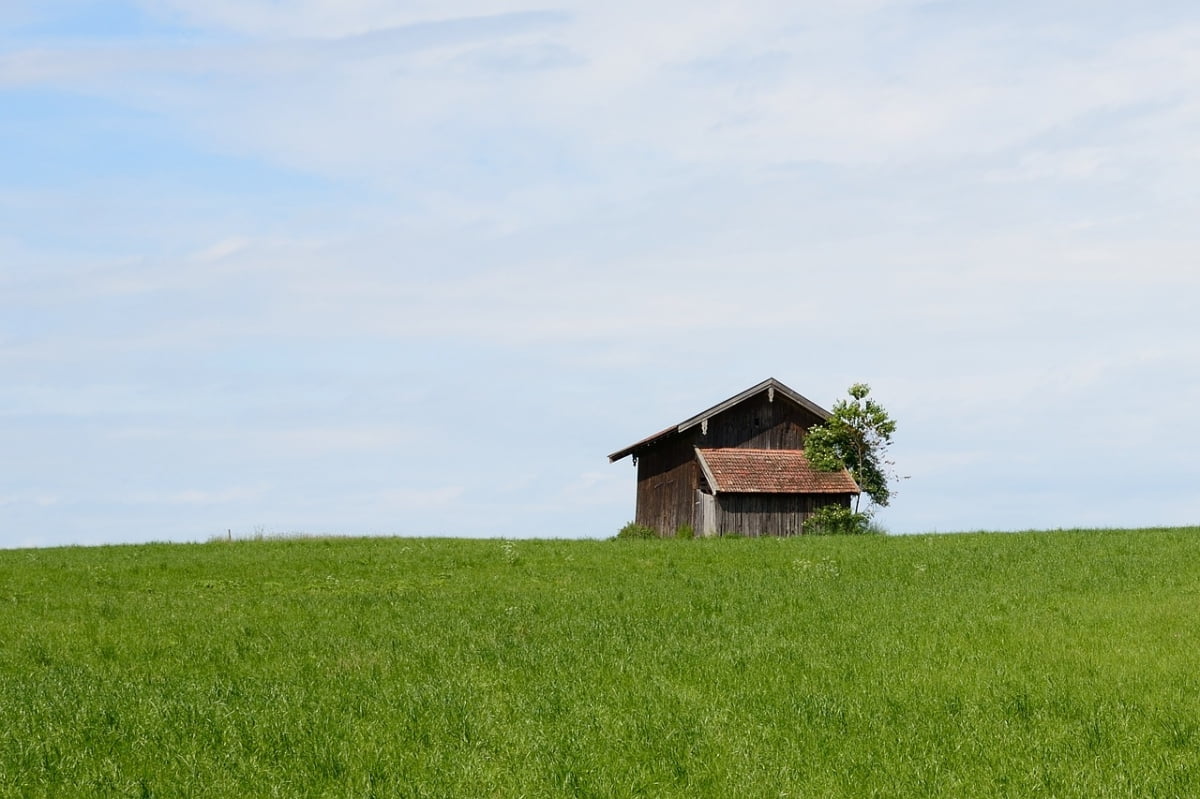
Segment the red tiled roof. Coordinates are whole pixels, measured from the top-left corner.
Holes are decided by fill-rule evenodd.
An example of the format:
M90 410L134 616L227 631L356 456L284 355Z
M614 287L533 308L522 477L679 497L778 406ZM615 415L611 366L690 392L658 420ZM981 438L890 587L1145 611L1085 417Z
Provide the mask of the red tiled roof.
M818 471L809 464L802 450L773 450L738 448L706 449L696 448L701 467L715 492L746 493L814 493L857 494L860 490L848 471L828 472Z

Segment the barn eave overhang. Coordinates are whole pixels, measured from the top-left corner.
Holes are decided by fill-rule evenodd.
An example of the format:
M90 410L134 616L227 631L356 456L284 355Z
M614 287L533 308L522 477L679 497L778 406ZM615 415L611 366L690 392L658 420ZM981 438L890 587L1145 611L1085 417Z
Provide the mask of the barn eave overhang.
M765 392L773 402L776 395L780 395L815 414L823 421L828 420L832 414L828 411L774 378L768 379L679 423L654 434L608 456L609 462L616 462L631 454L636 459L640 451L674 435L682 433L697 426L703 426L713 417Z

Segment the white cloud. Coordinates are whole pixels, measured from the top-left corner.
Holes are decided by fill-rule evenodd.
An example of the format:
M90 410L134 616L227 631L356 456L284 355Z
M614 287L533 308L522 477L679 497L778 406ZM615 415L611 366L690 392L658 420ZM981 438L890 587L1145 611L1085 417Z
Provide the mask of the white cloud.
M195 253L192 259L204 263L222 260L245 250L253 243L250 238L243 236L234 236L217 241Z
M396 488L379 492L372 497L375 503L386 509L396 512L428 509L446 506L458 500L464 493L464 487L455 485L432 488Z
M591 6L564 13L514 11L494 4L458 5L458 18L423 18L411 12L384 13L370 4L344 9L314 3L293 14L271 4L211 9L189 4L184 12L265 40L156 50L117 48L16 51L0 59L0 79L12 85L51 83L96 91L169 114L221 146L299 168L403 185L426 158L471 158L474 136L489 137L492 147L533 131L588 158L638 154L696 168L815 161L852 165L970 157L1018 146L1091 113L1134 106L1153 119L1195 92L1197 27L1138 34L1082 59L1062 57L1032 64L1011 61L1011 42L968 27L933 46L901 57L884 75L863 66L863 51L872 47L868 7L841 18L794 11L780 19L780 7L690 7L680 16L669 8L640 13L635 25L626 6ZM709 70L688 78L690 66L729 53L731 46L782 58L766 82L755 71L732 83ZM1097 175L1099 148L1083 148L1067 158L1019 154L1017 172ZM496 45L496 57L536 62L547 51L562 53L564 67L529 71L500 70L484 48ZM526 177L532 183L559 178L541 171ZM847 37L843 50L830 50L825 42ZM1153 142L1126 144L1153 155Z
M498 0L456 0L451 11L444 3L422 2L393 3L388 0L298 0L283 6L271 0L214 0L210 3L191 0L141 0L144 6L154 12L183 19L200 27L257 37L340 37L364 34L381 29L439 20L450 16L467 17L483 17L521 12L526 9Z
M527 518L554 530L582 502L614 529L633 505L629 470L595 471L594 457L678 416L775 373L822 403L841 384L866 378L897 411L913 481L892 513L901 525L1030 524L1052 501L1011 480L1049 440L1094 461L1108 444L1136 454L1168 440L1190 451L1192 440L1157 417L1186 416L1200 389L1187 366L1200 341L1189 303L1200 287L1195 238L1200 21L1184 11L1164 25L1106 26L1091 12L1018 4L999 11L914 3L578 4L539 10L498 3L300 2L146 0L149 12L202 29L193 40L5 40L0 83L22 95L91 96L154 121L132 132L156 174L0 189L0 284L5 308L0 357L9 377L0 412L40 466L7 493L9 513L32 513L28 497L53 496L39 523L68 525L72 502L105 494L187 505L194 529L228 529L230 508L204 516L205 503L245 504L275 526L382 529L399 517L419 531L510 533ZM126 455L125 470L89 490L86 475L53 476L83 447ZM252 191L260 180L295 172L318 176L310 197L290 205ZM233 161L228 174L205 185L181 163L193 152ZM481 458L524 459L520 471L500 478L460 457L465 448ZM929 476L962 476L961 506L942 505ZM165 462L174 472L159 485L150 465ZM263 486L242 500L229 486ZM97 119L81 110L79 136Z
M261 499L266 493L266 489L262 487L235 486L221 489L191 489L149 492L135 492L120 499L122 503L134 505L202 506L219 505L242 504Z
M1106 148L1089 147L1056 152L1046 151L1031 152L1022 155L1017 166L993 171L987 178L999 182L1019 182L1051 179L1064 180L1117 179L1127 176L1127 172L1114 164L1112 152Z
M53 416L89 416L108 413L147 413L162 409L161 401L143 387L123 385L63 386L30 385L26 386L10 386L0 389L0 417L40 415Z
M378 423L351 427L314 426L285 429L266 429L260 424L251 429L236 427L191 426L180 423L171 427L116 427L111 434L113 440L130 443L169 442L191 448L195 451L218 449L255 454L256 458L265 456L271 459L312 458L337 454L404 451L419 442L425 444L427 437L421 430Z
M626 475L612 469L606 469L602 471L589 471L582 473L563 489L559 498L566 508L576 508L599 505L612 505L628 499L630 490L629 481Z
M22 505L31 505L40 508L48 508L62 503L62 498L54 494L46 493L22 493L18 494L9 493L0 496L0 506Z

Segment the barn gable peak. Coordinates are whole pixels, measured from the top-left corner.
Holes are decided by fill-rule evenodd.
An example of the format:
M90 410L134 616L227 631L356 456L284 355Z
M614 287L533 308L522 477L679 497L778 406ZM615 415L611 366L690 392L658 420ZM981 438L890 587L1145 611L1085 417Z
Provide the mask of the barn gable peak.
M779 395L825 420L830 417L830 413L791 388L772 377L761 382L677 424L656 433L608 456L611 463L633 454L636 460L639 451L671 436L682 433L699 426L703 434L707 435L708 421L718 415L765 393L769 402L774 403Z

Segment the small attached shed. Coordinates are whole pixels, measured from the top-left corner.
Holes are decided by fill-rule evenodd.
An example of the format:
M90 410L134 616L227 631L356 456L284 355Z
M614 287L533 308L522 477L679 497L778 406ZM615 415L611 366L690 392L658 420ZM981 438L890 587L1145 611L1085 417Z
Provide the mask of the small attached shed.
M688 419L609 455L610 463L631 456L638 471L635 521L667 537L686 524L702 535L733 533L749 536L801 534L804 520L819 508L830 504L849 507L859 488L847 471L819 472L810 466L802 450L807 429L828 420L830 413L772 377Z

